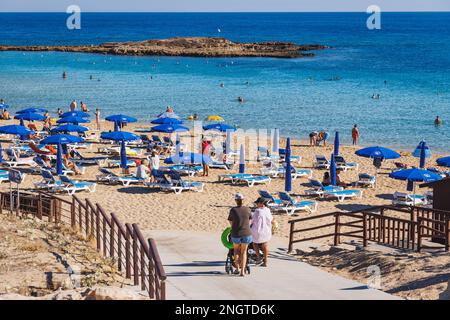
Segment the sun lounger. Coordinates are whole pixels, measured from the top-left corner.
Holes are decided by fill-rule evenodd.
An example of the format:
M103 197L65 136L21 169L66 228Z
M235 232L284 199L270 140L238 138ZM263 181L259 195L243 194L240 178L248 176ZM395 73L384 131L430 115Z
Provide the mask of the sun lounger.
M9 180L9 172L5 170L0 170L0 183L4 182L8 182Z
M34 162L34 157L31 157L21 158L16 150L10 149L6 149L6 154L8 158L4 163L8 165L9 167L26 166L36 167L37 165L35 161Z
M375 187L376 181L376 177L368 174L359 174L359 178L357 182L356 181L356 185L361 186Z
M323 197L325 192L328 191L339 191L344 190L342 187L338 186L324 186L320 181L312 179L310 179L310 183L312 187L312 189L305 190L305 195L312 196L318 196L322 198Z
M47 165L44 161L40 156L38 156L34 158L34 160L38 167L38 170L34 170L34 173L39 172L43 170L47 170L54 174L56 174L57 173L55 168L49 167ZM70 175L76 173L72 170L68 170L64 165L62 171L63 175Z
M446 177L450 176L450 171L443 171L439 170L436 168L432 167L428 167L427 170L437 174L441 176L442 178L446 178Z
M73 150L71 156L72 154L72 161L76 163L83 164L91 164L96 165L94 164L102 165L104 164L107 159L108 161L108 157L101 156L97 157L87 157L82 154L77 150Z
M252 176L250 177L243 177L236 179L236 183L241 182L247 183L248 187L252 187L256 184L270 184L271 180L271 178L267 176Z
M53 175L51 171L43 169L41 172L42 179L40 182L34 183L34 186L39 189L45 189L49 191L54 191L54 189L60 187L61 185L61 181L57 181Z
M159 170L157 170L152 172L153 181L148 181L144 182L144 185L150 187L155 188L159 188L164 190L168 190L172 187L172 183L168 180L163 171Z
M66 176L60 175L59 177L61 182L58 186L54 188L55 190L68 192L69 196L75 194L75 192L80 191L86 191L91 192L89 193L95 192L96 187L96 183L80 181L73 180L69 178Z
M313 162L313 167L319 169L329 169L330 167L330 162L325 156L321 155L316 155L315 158L316 158L314 164Z
M196 176L194 175L203 173L203 167L201 166L197 166L179 165L176 165L168 167L161 168L161 169L169 171L172 170L177 172L181 174L185 174L191 177Z
M170 178L172 185L166 188L175 192L175 194L180 194L183 192L181 191L186 191L190 190L198 192L203 192L204 186L204 184L200 182L187 181L183 180L179 173L175 171L169 171L168 174Z
M345 199L350 198L362 198L363 193L361 190L345 189L347 190L336 191L332 191L332 190L324 192L324 197L327 198L336 198L339 202L343 202Z
M416 195L403 193L399 192L395 192L393 195L392 205L410 206L423 205L427 204L427 197L423 195Z
M284 192L279 192L279 196L283 204L283 206L278 208L284 211L289 215L293 215L294 214L298 211L306 211L310 213L313 213L317 211L317 207L318 205L316 201L306 200L298 202L291 197L288 193Z
M358 163L352 162L346 162L343 156L335 156L336 168L337 169L345 171L350 170L358 170L359 166Z
M259 190L258 192L260 196L261 197L265 199L269 208L275 208L280 206L283 205L283 204L281 199L277 199L271 194L267 191L263 190Z
M113 159L108 159L103 162L102 163L108 167L110 168L115 167L121 167L121 160ZM127 166L130 167L134 167L136 166L136 162L132 160L127 159Z
M232 184L235 184L238 180L242 178L246 178L253 177L253 175L251 174L244 174L239 173L235 174L231 174L219 175L218 177L218 181L225 181L230 180Z

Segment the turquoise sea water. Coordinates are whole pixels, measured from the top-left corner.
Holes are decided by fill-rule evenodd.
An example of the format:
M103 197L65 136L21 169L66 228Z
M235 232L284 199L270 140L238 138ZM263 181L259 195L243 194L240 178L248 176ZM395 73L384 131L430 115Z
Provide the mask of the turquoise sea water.
M298 59L226 58L124 57L67 53L36 53L6 52L0 53L0 96L16 109L32 105L45 106L54 111L59 107L67 107L72 99L85 101L91 109L100 107L105 115L119 112L136 116L143 120L151 120L168 105L174 106L176 112L184 117L196 113L203 116L220 113L229 123L245 128L281 128L281 134L305 138L310 131L326 129L332 132L339 129L343 141L349 143L352 125L358 123L361 133L361 143L386 145L413 149L423 137L434 151L450 152L450 13L386 13L382 15L382 30L371 31L366 28L367 14L357 13L337 13L243 14L83 14L81 31L68 31L65 26L66 14L0 14L0 44L79 44L185 36L218 36L218 27L223 31L219 35L235 41L256 41L277 40L331 45L331 49L317 52L316 57ZM437 129L432 122L437 114L444 118L444 125ZM68 71L69 78L64 82L61 76L63 71ZM237 102L237 96L245 97L244 105ZM372 94L380 94L380 100L371 99Z

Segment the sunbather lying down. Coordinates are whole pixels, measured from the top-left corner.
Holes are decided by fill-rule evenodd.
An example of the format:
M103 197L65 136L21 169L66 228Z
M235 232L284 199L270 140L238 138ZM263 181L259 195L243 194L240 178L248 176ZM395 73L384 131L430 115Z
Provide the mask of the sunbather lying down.
M56 155L57 153L57 152L53 147L49 145L45 146L45 149L43 150L39 148L38 147L34 141L30 141L28 145L36 154L41 155ZM47 151L45 150L46 148L47 150Z

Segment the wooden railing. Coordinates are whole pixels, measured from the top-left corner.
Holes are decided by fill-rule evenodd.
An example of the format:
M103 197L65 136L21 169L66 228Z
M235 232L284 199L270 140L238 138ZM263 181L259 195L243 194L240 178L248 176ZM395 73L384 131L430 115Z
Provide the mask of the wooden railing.
M367 246L369 241L398 248L416 250L420 251L424 248L423 239L428 238L441 239L445 250L449 252L450 236L450 212L417 207L403 208L388 206L380 206L351 212L335 212L302 218L289 221L290 227L289 246L288 250L291 252L295 243L327 238L333 238L334 245L339 245L344 237L362 240L363 246ZM305 223L315 220L320 220L319 225L303 227ZM399 218L391 215L389 211L393 211L400 215L405 214L409 219ZM312 236L307 233L320 230L323 234Z
M154 239L145 239L137 224L127 224L123 225L114 213L107 215L99 204L94 204L88 199L82 200L74 195L70 201L51 194L41 193L20 193L18 202L17 195L14 191L11 198L10 193L1 193L0 206L0 213L11 212L11 201L13 205L12 213L18 215L32 215L42 220L44 219L55 224L66 224L77 230L89 241L94 241L96 249L101 255L114 261L119 271L124 272L126 278L131 279L135 286L139 286L143 291L147 291L151 299L166 300L166 275Z

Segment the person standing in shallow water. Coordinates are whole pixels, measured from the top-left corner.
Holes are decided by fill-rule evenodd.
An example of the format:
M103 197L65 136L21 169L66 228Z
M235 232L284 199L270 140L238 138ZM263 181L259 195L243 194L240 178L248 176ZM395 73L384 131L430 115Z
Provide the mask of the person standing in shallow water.
M70 110L71 112L75 111L77 107L77 103L76 100L73 100L70 105Z
M100 109L97 108L95 114L96 122L97 130L101 130L100 123Z
M442 123L442 121L439 116L436 116L435 121L434 122L436 126L440 126Z
M353 145L357 145L358 144L359 136L359 130L357 126L357 124L355 124L352 130L352 139Z

